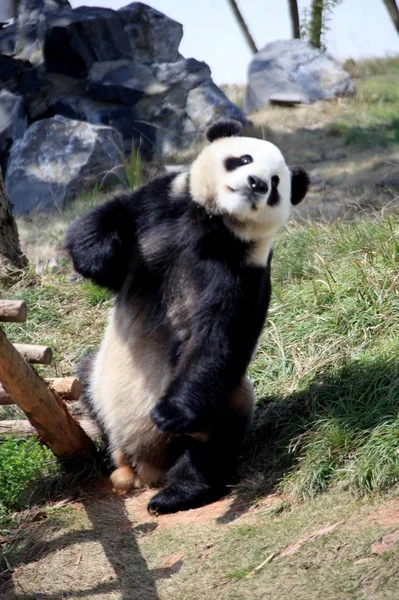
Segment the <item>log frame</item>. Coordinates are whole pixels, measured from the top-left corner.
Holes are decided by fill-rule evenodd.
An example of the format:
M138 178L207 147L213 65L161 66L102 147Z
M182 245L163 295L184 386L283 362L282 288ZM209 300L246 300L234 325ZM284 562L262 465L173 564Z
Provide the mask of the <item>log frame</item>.
M45 378L44 380L50 388L53 391L65 402L78 401L82 391L82 383L80 379L76 377L67 377L63 378ZM0 383L0 406L12 405L16 404L9 394L5 391L2 385Z
M13 300L6 300L0 299L0 321L5 322L10 322L25 323L27 316L27 307L25 301Z
M69 412L61 400L36 373L33 369L22 357L7 338L4 332L0 327L0 380L4 388L26 415L33 426L37 431L42 442L46 444L58 458L82 458L94 455L95 449L92 441Z

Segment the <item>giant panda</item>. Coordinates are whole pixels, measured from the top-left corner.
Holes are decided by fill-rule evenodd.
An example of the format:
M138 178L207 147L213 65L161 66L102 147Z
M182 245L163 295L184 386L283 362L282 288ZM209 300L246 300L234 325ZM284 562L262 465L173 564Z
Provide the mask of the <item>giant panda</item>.
M105 434L114 467L111 477L113 488L122 492L141 486L162 486L148 503L148 511L156 514L169 513L201 506L224 496L234 475L240 445L251 422L254 409L254 393L246 373L266 317L271 293L270 272L273 235L288 219L291 206L303 200L308 188L308 175L302 167L288 168L279 149L268 141L240 136L241 126L235 121L218 121L207 132L208 143L188 170L159 177L133 192L121 194L90 212L72 225L67 233L65 244L77 272L99 285L114 291L116 296L104 337L97 353L82 366L85 402Z

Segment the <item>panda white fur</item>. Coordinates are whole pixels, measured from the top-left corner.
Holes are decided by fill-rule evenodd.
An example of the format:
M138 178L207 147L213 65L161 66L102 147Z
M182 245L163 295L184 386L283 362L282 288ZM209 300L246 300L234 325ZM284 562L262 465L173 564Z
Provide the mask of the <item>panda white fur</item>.
M289 169L277 147L267 141L239 136L242 127L234 121L219 121L206 133L210 144L201 152L188 171L159 177L132 193L119 196L95 209L72 225L67 234L66 245L78 273L116 292L116 299L100 349L94 357L83 365L84 400L100 424L108 442L115 469L111 476L114 487L123 491L144 485L163 486L147 506L152 513L166 513L196 507L213 501L225 494L234 474L240 444L252 419L254 400L252 387L245 374L266 317L271 292L270 275L272 236L288 220L291 205L302 200L308 189L308 176L301 167Z

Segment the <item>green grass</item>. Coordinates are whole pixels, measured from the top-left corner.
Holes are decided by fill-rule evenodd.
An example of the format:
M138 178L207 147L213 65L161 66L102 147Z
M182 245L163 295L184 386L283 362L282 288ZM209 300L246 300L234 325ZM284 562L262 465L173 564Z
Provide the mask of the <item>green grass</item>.
M56 469L55 459L52 453L32 438L24 440L5 439L0 444L0 526L8 519L10 512L16 508L22 508L29 504L29 496L24 495L32 482L38 479L49 475L55 473Z
M308 497L335 487L362 494L384 490L399 482L399 455L398 451L399 405L399 222L396 217L322 226L309 225L289 228L276 246L273 262L274 300L258 354L250 370L256 385L259 403L254 429L248 441L246 470L252 466L255 472L264 474L262 479L256 478L256 488L273 485L280 479L281 488L300 498Z
M397 83L397 77L390 74L375 74L368 79L357 84L357 96L348 103L348 109L345 115L330 123L327 128L327 134L342 136L344 144L366 147L387 146L393 143L399 143L399 87Z

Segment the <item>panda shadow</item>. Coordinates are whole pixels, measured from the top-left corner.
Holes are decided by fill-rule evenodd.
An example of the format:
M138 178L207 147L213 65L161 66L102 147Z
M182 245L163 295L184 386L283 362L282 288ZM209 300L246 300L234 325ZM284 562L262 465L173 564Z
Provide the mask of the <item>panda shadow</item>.
M159 600L156 585L157 580L169 578L181 569L182 561L176 560L171 566L149 569L140 549L139 539L151 534L159 525L151 521L135 524L125 507L126 497L110 494L109 484L104 481L104 471L91 462L73 473L73 468L77 468L76 463L65 465L64 477L55 476L39 485L32 485L26 492L31 501L31 519L21 528L15 549L10 556L10 561L14 570L28 564L43 560L52 555L61 556L62 551L66 551L64 560L59 559L59 568L63 565L60 575L63 579L70 568L69 546L77 554L81 553L85 558L91 582L94 578L99 583L89 586L85 585L85 576L83 572L79 589L63 589L52 592L35 591L34 600L56 600L60 598L79 597L85 598L103 594L117 593L121 600L128 600L136 596L146 600ZM51 506L55 510L69 505L84 513L87 519L82 527L68 529L69 519L66 523L66 529L54 538L54 532L62 528L62 518L59 523L56 511L49 520L42 506ZM104 579L104 571L94 563L82 549L88 544L96 543L101 545L102 551L112 571L112 576ZM16 588L10 574L10 578L0 578L0 597L7 593L6 598L10 600L32 600L32 593L25 594Z
M397 418L399 407L399 360L392 358L369 361L351 361L339 368L326 371L320 370L306 387L287 396L275 396L263 397L258 400L253 423L244 443L239 463L238 477L239 481L235 489L234 498L227 512L218 519L218 523L227 523L234 520L246 512L262 498L278 492L280 483L285 476L297 467L298 459L302 449L301 441L322 422L338 424L352 440L371 431L388 420Z

